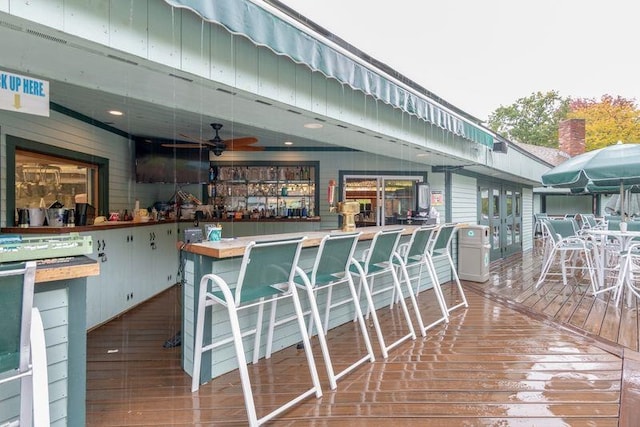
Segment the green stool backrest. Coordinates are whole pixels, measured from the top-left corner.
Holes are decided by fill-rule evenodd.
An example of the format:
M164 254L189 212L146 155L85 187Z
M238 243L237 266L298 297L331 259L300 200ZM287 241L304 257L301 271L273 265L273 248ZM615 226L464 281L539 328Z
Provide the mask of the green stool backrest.
M29 371L30 348L30 333L31 313L33 301L33 291L35 276L35 262L27 263L16 263L0 265L0 312L2 316L2 327L0 327L0 372L16 371L25 372Z
M554 240L556 240L555 234L559 234L561 238L564 238L576 236L577 231L577 227L576 223L574 219L553 219L549 220L546 220L550 227L550 232L552 232Z
M450 243L453 237L453 234L456 228L456 224L446 224L441 226L439 232L432 249L432 252L443 252L447 251Z
M597 222L594 215L592 214L585 214L581 216L583 217L589 228L593 228L597 227Z
M427 249L427 245L432 237L432 233L437 233L438 229L437 227L429 226L427 227L421 227L416 229L412 235L407 252L405 256L405 261L412 259L419 258L423 256Z
M608 230L620 230L620 220L618 219L609 219L607 222L607 226Z
M396 250L403 229L395 229L391 230L382 230L376 233L372 242L365 264L365 271L368 271L369 266L375 265L381 263L392 262L393 255Z
M627 230L630 231L640 231L640 221L628 221L627 224Z
M322 240L318 250L315 264L311 274L311 284L326 283L336 280L336 275L343 275L347 272L357 244L361 232L356 233L334 234L326 235Z
M291 239L260 242L252 242L247 246L241 265L235 292L235 302L237 306L264 296L265 287L293 282L302 244L306 237Z

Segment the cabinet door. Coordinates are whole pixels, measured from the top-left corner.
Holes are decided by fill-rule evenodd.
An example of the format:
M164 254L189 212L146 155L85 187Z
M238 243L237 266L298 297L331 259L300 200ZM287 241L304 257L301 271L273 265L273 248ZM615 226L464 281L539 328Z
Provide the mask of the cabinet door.
M100 265L100 274L97 276L91 276L87 277L86 286L86 323L87 329L93 328L102 322L101 311L101 303L102 282L104 275L104 263L106 261L102 255L102 241L104 238L104 232L95 232L91 233L81 233L81 235L90 235L92 239L93 249L89 257L97 261Z
M103 232L104 236L104 253L107 259L101 265L101 275L103 279L101 283L101 292L102 308L101 313L102 321L108 320L116 316L126 309L130 298L128 294L128 284L131 273L131 249L130 240L131 229L127 228L123 229L116 229Z
M148 283L149 296L153 296L161 292L177 282L179 250L176 248L177 238L177 229L175 224L162 224L157 226L152 227L150 245L150 249L151 253L150 258L151 264L150 279Z

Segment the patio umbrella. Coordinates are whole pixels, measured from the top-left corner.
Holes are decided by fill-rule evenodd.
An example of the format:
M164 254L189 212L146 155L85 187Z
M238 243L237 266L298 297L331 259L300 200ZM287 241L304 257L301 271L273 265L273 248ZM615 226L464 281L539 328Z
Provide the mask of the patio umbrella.
M542 175L542 183L546 186L561 188L567 188L579 191L596 192L611 192L611 188L619 188L620 206L624 206L624 198L625 188L630 188L634 185L640 184L640 144L624 144L620 142L601 149L590 151L574 157L564 162Z

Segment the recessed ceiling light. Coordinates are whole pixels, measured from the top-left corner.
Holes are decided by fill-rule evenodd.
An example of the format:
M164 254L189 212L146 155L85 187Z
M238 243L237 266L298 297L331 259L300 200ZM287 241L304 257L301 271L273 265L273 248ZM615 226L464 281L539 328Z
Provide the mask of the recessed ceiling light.
M323 127L324 126L320 123L308 123L304 124L304 127L310 129L319 129Z
M293 145L293 142L289 141L285 141L284 144L285 145Z
M416 157L427 157L428 155L428 153L420 153L416 154Z
M123 114L123 112L122 111L114 110L109 110L108 113L115 116L122 116Z

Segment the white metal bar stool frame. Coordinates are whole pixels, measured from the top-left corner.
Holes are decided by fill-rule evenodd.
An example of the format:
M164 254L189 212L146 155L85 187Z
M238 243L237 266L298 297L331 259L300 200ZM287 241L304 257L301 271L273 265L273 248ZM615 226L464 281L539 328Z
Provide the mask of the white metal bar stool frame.
M435 261L442 259L446 260L450 268L451 273L461 299L461 302L450 307L444 303L447 307L447 313L450 313L457 308L468 307L468 303L455 266L450 250L453 238L458 228L458 224L445 224L440 226L438 234L430 246L429 251L434 273L436 272L435 267Z
M299 271L295 281L299 287L305 289L309 302L310 308L305 314L310 314L308 326L308 333L311 337L314 324L318 332L318 336L331 389L337 389L337 381L364 363L376 361L370 340L349 266L355 261L353 257L361 232L355 233L334 233L324 236L319 245L312 269L308 271ZM326 336L329 331L330 310L346 304L353 305L359 327L367 353L338 373L334 371ZM270 357L272 349L273 333L276 326L295 320L295 315L276 320L275 315L276 299L272 304L267 343L266 358ZM333 291L339 284L349 288L349 297L336 301L332 301ZM317 295L321 290L326 290L326 304L324 310L324 322L322 323L317 302Z
M435 244L440 228L435 226L422 226L415 229L412 234L409 242L399 246L397 256L400 260L396 261L402 273L401 282L406 283L409 295L413 304L419 328L422 336L426 336L426 331L441 323L449 321L448 311L442 290L431 257L431 247ZM417 299L422 281L422 274L425 267L429 276L442 316L431 323L425 326L423 318L417 302ZM410 277L409 270L418 268L418 274ZM414 292L412 283L413 279L417 279Z
M540 276L535 286L535 290L544 283L547 277L556 273L551 272L551 268L559 255L559 262L563 284L567 286L567 271L581 270L586 269L589 276L592 294L596 295L601 292L597 290L596 284L598 280L596 276L595 271L591 245L586 239L578 235L572 221L568 220L557 220L553 221L547 219L542 221L543 227L547 230L546 232L550 239L550 253L545 257ZM577 256L584 257L586 267L573 265Z
M394 263L400 238L404 229L379 230L372 240L369 248L364 252L362 264L358 263L353 263L350 268L351 272L359 276L358 299L363 288L367 304L367 318L371 317L373 321L383 358L388 358L388 351L408 339L416 340L415 331L404 298ZM387 291L392 291L391 296L393 303L394 295L399 295L399 303L402 309L409 332L387 346L376 312L373 296ZM392 282L390 286L374 289L374 278L383 274L391 274Z
M250 426L258 426L270 420L313 394L318 398L322 396L321 387L295 282L295 277L302 244L306 237L299 238L249 243L245 251L236 283L231 285L217 274L205 274L200 281L200 291L197 306L196 328L194 344L194 362L192 382L192 392L198 391L200 384L201 354L232 342L235 349L248 419ZM261 418L257 417L251 384L243 342L244 336L255 335L253 361L257 362L262 327L263 307L275 298L280 299L291 298L296 315L312 383L312 387ZM218 304L227 307L232 336L206 345L203 344L205 309ZM241 330L238 312L250 308L258 308L256 327L245 332ZM209 282L212 286L209 291Z
M16 263L0 265L0 309L4 318L0 338L0 384L21 380L19 425L40 427L49 426L50 422L46 345L43 325L39 311L33 304L36 262L31 261L24 263Z

